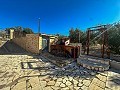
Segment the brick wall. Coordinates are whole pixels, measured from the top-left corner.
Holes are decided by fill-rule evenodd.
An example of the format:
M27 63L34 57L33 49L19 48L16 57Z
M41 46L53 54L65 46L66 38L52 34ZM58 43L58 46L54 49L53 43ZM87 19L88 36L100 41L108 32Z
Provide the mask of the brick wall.
M27 34L26 37L15 38L14 37L13 42L17 44L26 50L30 52L38 54L39 52L42 48L42 37L38 37L40 36L37 34Z

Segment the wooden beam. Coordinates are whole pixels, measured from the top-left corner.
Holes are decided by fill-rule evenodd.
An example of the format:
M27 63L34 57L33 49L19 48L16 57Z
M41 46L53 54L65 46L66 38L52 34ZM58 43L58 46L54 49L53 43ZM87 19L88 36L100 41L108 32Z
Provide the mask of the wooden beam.
M87 33L87 55L89 55L89 51L90 39L90 30L88 30Z

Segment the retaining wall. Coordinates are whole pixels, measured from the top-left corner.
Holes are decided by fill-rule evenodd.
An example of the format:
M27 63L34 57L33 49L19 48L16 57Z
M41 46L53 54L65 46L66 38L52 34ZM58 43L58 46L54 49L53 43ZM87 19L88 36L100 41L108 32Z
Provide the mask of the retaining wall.
M42 43L42 37L41 37L37 34L26 34L26 36L25 37L13 38L13 42L25 49L27 51L31 52L32 53L39 54L40 50L41 48L42 50L42 45L41 47Z

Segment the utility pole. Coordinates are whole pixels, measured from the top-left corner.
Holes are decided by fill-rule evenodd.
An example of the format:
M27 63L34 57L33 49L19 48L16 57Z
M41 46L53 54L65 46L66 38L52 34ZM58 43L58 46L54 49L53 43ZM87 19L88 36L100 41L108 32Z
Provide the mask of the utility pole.
M38 33L40 36L40 18L38 18Z

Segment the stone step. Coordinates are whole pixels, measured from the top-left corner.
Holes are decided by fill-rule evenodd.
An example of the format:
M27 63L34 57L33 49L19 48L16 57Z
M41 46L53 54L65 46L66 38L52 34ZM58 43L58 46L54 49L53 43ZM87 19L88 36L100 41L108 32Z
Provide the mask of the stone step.
M109 59L105 59L93 57L86 56L82 56L79 58L77 58L77 64L89 69L93 70L102 71L108 70L110 66L109 63Z

